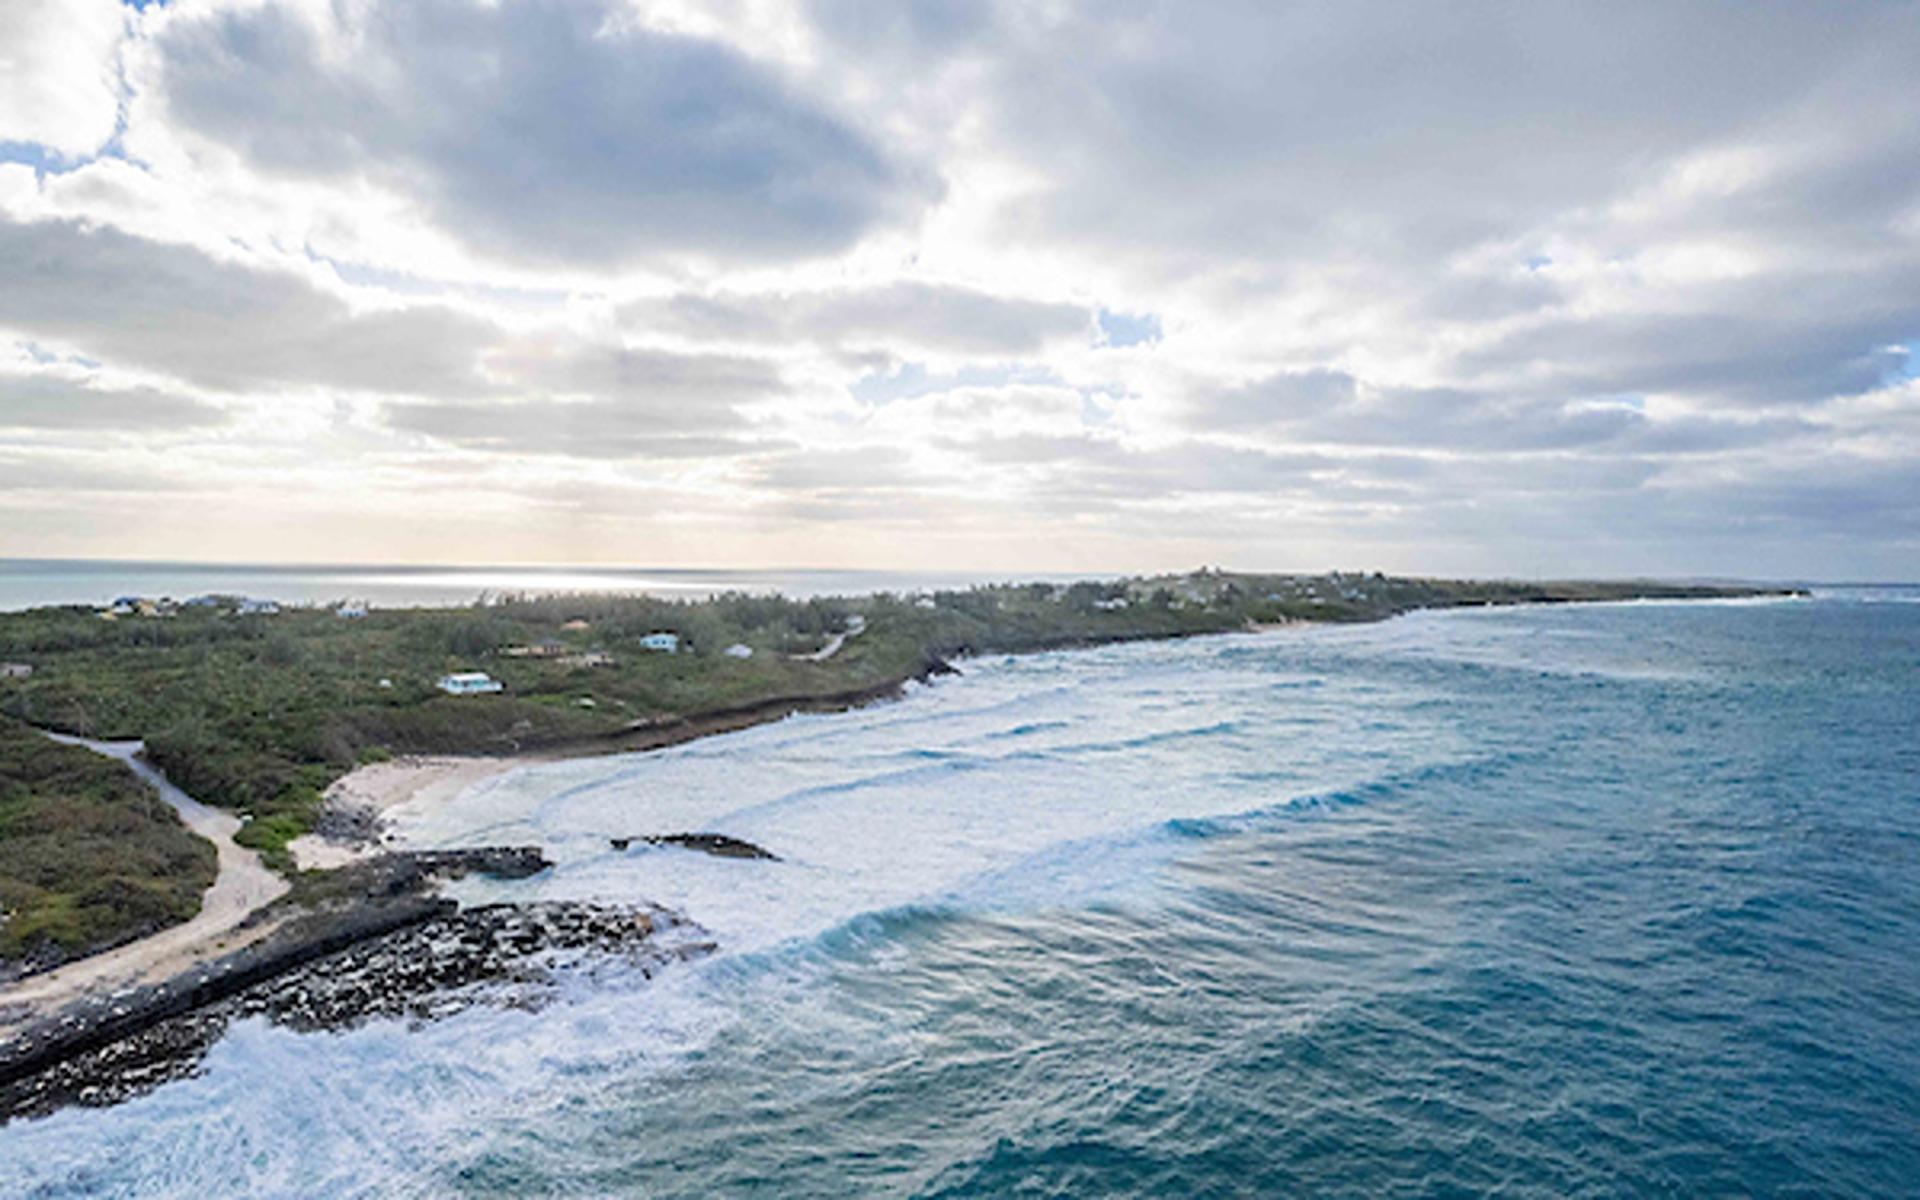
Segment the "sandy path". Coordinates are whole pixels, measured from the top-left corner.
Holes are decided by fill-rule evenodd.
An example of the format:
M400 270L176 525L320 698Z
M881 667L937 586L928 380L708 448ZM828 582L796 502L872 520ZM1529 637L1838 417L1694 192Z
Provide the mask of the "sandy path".
M0 989L0 1011L13 1003L56 1008L96 988L167 978L204 959L250 941L265 930L250 930L236 936L232 932L247 916L288 891L287 881L264 866L256 853L232 842L242 823L233 814L208 807L187 796L141 758L142 741L102 742L48 733L54 739L118 759L151 784L176 811L189 829L215 844L219 872L213 885L203 894L200 912L189 920L130 943L27 978Z
M836 655L850 637L857 636L864 631L864 627L851 629L835 633L829 639L820 649L811 653L790 655L789 657L797 661L824 662Z

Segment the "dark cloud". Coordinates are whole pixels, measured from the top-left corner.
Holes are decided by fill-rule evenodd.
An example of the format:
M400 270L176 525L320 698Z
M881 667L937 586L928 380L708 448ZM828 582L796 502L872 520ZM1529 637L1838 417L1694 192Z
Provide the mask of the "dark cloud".
M763 360L713 354L679 354L655 350L612 346L523 342L505 346L487 355L486 366L521 388L634 400L651 407L646 410L668 420L690 419L684 405L728 405L761 399L781 391L782 384L778 369ZM705 419L695 412L691 419Z
M0 428L60 431L137 431L153 433L205 428L223 423L228 418L222 409L198 400L148 387L111 390L93 388L63 377L44 375L20 376L0 375Z
M583 458L703 458L736 456L768 449L767 443L746 437L747 423L726 406L688 406L671 395L643 401L611 400L451 403L394 402L385 406L386 421L395 429L425 435L469 449L505 454L561 455Z
M1026 6L1000 6L984 85L972 76L996 144L1019 154L1048 180L1015 230L1176 259L1207 255L1322 258L1331 254L1433 258L1654 180L1674 157L1713 141L1830 110L1845 114L1898 97L1919 37L1902 6L1857 5L1841 10L1708 3L1637 6L1529 5L1468 8L1323 2L1278 7L1256 0L1183 7L1139 1L1053 6L1044 20ZM891 51L893 69L908 78L984 41L972 23L944 33L921 22L912 38L859 42L868 52ZM831 30L858 28L837 3ZM868 18L887 5L859 6Z
M879 345L965 354L1008 356L1036 353L1052 341L1087 338L1093 326L1090 312L1078 306L995 296L967 288L915 282L900 282L881 286L824 291L678 297L628 306L621 316L644 330L656 330L705 339L753 343L806 342L836 349L857 350Z
M322 30L298 12L274 5L175 17L159 40L160 89L173 120L232 148L256 167L290 176L345 182L368 180L416 200L443 230L486 256L597 267L656 256L754 260L819 255L843 249L873 227L912 216L939 191L930 175L902 162L766 68L718 42L643 28L611 0L388 0L332 8Z
M388 312L356 313L343 301L294 274L215 259L198 250L73 221L13 222L0 217L0 327L70 345L114 364L157 370L204 387L228 392L303 384L399 393L467 394L483 386L474 369L477 352L496 335L491 325L432 304Z

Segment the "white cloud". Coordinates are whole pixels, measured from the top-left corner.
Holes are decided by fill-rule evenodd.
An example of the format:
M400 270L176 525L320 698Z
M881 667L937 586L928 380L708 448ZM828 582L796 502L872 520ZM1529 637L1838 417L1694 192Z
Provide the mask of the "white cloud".
M120 98L116 52L127 18L119 0L10 0L0 7L0 142L33 143L63 158L80 158L96 151L114 133Z
M473 560L506 554L1029 568L1369 562L1415 570L1870 572L1920 547L1910 515L1920 431L1912 345L1920 335L1920 28L1899 5L1751 9L1703 3L1387 9L1343 4L825 0L182 0L139 16L21 1L0 13L19 70L0 79L0 158L0 317L0 452L34 483L0 500L23 548L94 552L120 534L75 525L93 497L146 480L198 514L223 553L274 552L274 517L312 529L338 557L415 553ZM93 162L117 109L125 64L125 135Z

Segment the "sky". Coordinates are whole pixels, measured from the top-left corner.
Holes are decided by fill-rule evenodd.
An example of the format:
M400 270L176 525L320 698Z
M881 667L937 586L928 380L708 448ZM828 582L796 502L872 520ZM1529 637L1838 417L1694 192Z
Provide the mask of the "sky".
M1456 574L1914 578L1920 571L1920 13L1913 3L1354 3L888 0L8 0L0 6L0 555L287 562L533 563L990 570L1022 573L1343 567Z

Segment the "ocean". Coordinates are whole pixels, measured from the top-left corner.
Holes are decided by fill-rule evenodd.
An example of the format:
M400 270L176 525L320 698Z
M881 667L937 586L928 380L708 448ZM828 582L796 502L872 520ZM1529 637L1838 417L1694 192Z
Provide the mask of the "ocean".
M259 565L76 559L0 559L0 612L67 604L105 605L121 595L183 598L203 594L238 594L290 604L327 604L355 598L380 608L460 606L506 594L600 593L646 594L675 599L703 599L725 592L778 593L797 598L946 589L1002 580L1003 576L972 572L916 572L818 569L756 570L575 566ZM1080 576L1048 576L1069 581Z
M853 714L806 716L649 755L543 764L493 778L437 812L402 813L405 837L421 846L540 841L559 866L526 883L463 883L467 898L581 897L668 903L710 930L720 950L652 977L606 968L568 977L543 1011L473 1009L429 1025L387 1021L320 1035L243 1022L210 1053L203 1073L111 1110L70 1110L0 1129L0 1195L650 1196L1913 1195L1920 1167L1920 590L1865 589L1779 602L1601 605L1413 614L1393 621L963 662L964 674ZM727 862L676 849L612 851L609 835L714 830L763 844L783 862Z

